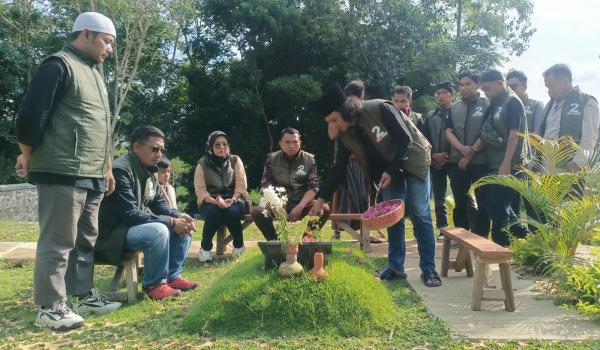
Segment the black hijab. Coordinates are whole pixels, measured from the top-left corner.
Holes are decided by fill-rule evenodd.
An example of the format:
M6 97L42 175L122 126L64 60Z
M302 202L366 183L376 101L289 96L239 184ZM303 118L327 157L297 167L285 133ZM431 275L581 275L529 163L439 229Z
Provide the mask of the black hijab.
M216 165L220 167L230 158L229 154L223 157L220 157L214 154L214 143L218 137L222 137L226 138L226 139L229 144L229 137L223 132L217 130L209 134L206 145L206 152L212 162Z

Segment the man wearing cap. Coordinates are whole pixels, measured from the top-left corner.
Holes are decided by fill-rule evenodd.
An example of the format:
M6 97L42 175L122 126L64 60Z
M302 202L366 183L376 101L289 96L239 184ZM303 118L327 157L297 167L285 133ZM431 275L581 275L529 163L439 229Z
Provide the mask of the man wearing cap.
M578 87L574 87L572 83L572 72L566 64L556 64L547 69L543 74L548 93L551 99L545 108L539 134L546 139L557 139L561 136L569 135L578 143L582 150L574 155L573 160L566 165L566 171L576 172L587 164L585 151L592 152L597 145L600 121L598 103L595 97L580 91Z
M16 124L17 137L21 151L16 164L17 173L38 186L38 208L40 231L37 247L34 275L34 302L40 306L36 324L41 327L65 331L83 325L83 318L72 311L66 304L67 295L72 295L78 312L100 314L116 310L121 304L107 301L105 297L92 287L93 263L93 250L98 234L98 208L104 195L110 195L116 186L111 169L111 116L108 97L101 69L102 62L112 53L116 35L115 27L110 19L98 13L89 12L79 15L73 26L70 43L61 50L45 59L36 71L21 105Z
M430 184L429 180L430 154L431 146L405 114L395 108L392 102L383 100L371 100L363 101L353 96L345 96L338 84L328 89L319 99L316 104L318 112L325 117L326 121L333 124L338 130L336 141L338 148L335 165L325 184L318 194L312 211L316 213L320 211L325 202L346 178L346 170L350 154L355 154L361 167L368 172L370 179L378 180L384 200L401 199L405 201L414 226L414 233L417 240L423 281L427 286L436 287L442 283L435 269L435 241L429 205ZM376 276L381 279L405 279L404 263L405 257L405 228L403 219L388 229L388 266L376 272Z
M447 140L445 132L445 126L455 94L453 82L445 81L436 86L435 98L438 104L437 108L426 115L424 119L424 135L432 146L431 155L432 160L431 169L431 178L436 220L436 227L440 228L448 226L446 203L446 197L449 169L449 163L450 145ZM443 235L440 234L438 239L443 239Z
M516 174L518 166L522 165L522 157L521 152L523 145L523 139L518 136L518 132L523 132L527 122L524 108L522 102L514 92L505 86L505 82L501 72L497 70L489 70L482 75L481 88L490 100L490 106L486 114L486 119L482 127L480 136L484 147L491 173L501 175L512 175ZM511 204L515 194L514 190L500 185L490 185L484 187L488 194L487 210L492 222L492 239L495 243L507 247L510 243L509 237L504 230L505 226L518 220ZM516 222L509 229L511 234L517 237L524 237L527 233L526 227Z

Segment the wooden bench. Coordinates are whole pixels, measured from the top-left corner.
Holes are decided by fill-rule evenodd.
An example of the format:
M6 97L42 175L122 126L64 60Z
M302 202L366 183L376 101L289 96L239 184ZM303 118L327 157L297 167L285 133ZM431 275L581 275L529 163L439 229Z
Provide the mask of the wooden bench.
M227 231L226 226L221 226L217 231L216 256L220 256L224 255L226 246L233 240L232 234L227 235ZM246 214L243 219L242 228L244 230L253 223L252 217L250 215Z
M351 235L355 239L360 243L361 249L365 252L371 252L370 241L370 230L363 224L361 219L362 215L361 213L333 213L329 215L328 221L329 219L334 223L341 229L342 229ZM357 231L350 226L347 221L355 220L361 222L359 231Z
M515 312L515 305L510 270L510 262L513 254L507 249L489 240L462 228L452 228L448 227L439 229L444 236L441 273L443 277L447 277L449 268L454 268L456 272L461 272L464 268L468 277L474 276L471 309L475 311L481 310L481 301L503 301L506 311ZM487 286L486 272L489 264L499 264L502 289L498 290ZM451 240L459 242L460 246L456 259L450 262L450 250ZM477 259L475 273L473 271L470 253L472 251Z
M132 302L137 300L138 286L138 269L141 267L143 254L142 252L124 252L122 259L122 264L118 266L111 282L111 291L106 294L110 300ZM119 292L124 277L125 281L125 284L127 288L127 292Z

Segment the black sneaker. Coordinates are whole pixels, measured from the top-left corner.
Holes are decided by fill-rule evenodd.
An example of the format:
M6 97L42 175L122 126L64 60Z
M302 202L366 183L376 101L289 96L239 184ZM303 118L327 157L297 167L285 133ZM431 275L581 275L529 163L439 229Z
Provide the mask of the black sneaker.
M81 327L84 322L83 318L75 313L69 308L67 306L64 301L56 301L52 307L40 307L38 315L35 324L41 328L48 328L57 331L66 331Z
M83 299L73 302L73 309L80 315L87 315L91 314L96 315L101 315L109 313L117 310L121 305L121 303L109 301L105 295L99 292L95 287L90 290L90 295Z
M393 280L400 279L404 280L407 278L407 274L403 271L400 271L396 269L389 266L375 272L375 276L381 280Z

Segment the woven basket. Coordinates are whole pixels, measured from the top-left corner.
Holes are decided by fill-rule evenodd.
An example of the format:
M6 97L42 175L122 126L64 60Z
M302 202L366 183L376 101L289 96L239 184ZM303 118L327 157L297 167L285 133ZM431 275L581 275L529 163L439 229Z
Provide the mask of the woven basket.
M392 226L397 223L403 218L405 211L405 207L404 202L400 199L396 199L392 200L386 201L376 204L370 208L362 214L362 222L368 229L375 230L383 229ZM397 207L389 212L382 215L378 215L368 218L365 217L368 212L374 211L376 212L384 207L389 205L393 205Z

